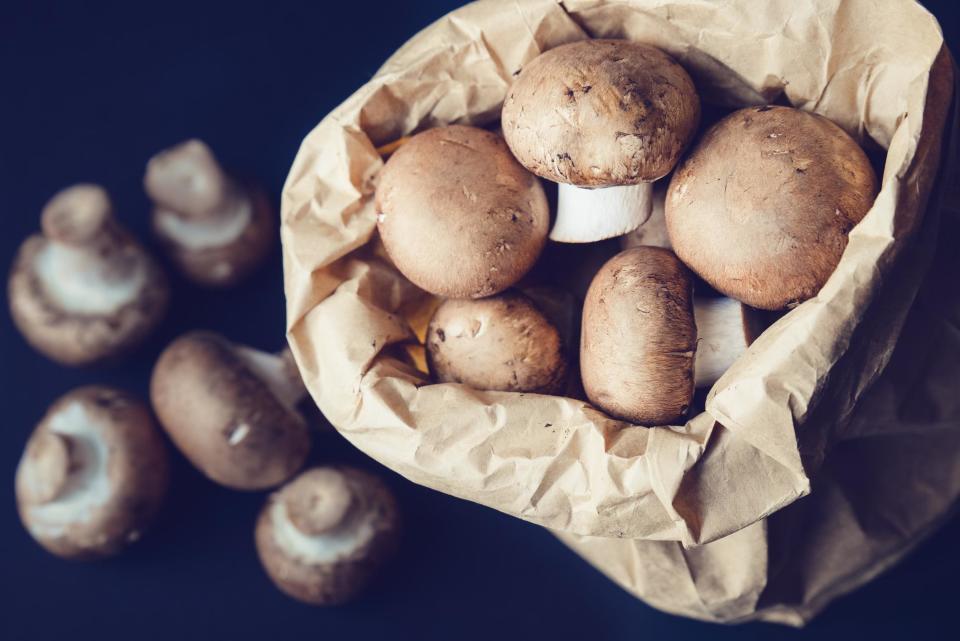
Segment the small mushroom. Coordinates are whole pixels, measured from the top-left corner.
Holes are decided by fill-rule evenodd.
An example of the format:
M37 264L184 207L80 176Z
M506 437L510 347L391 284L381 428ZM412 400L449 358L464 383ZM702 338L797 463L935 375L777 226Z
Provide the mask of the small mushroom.
M847 244L849 231L869 212L877 192L877 180L868 158L856 142L837 125L818 115L787 107L765 106L738 110L714 126L675 172L666 198L666 222L671 243L679 258L715 289L748 305L765 310L782 310L815 296L834 271Z
M53 360L66 365L86 365L116 357L133 349L159 324L165 313L169 297L167 280L158 265L134 239L115 221L109 196L100 186L80 184L57 193L44 208L41 219L42 234L29 237L20 248L10 276L8 294L12 317L19 330L33 347Z
M239 282L263 263L274 244L276 221L267 195L259 187L239 181L224 171L208 146L200 140L189 140L156 155L148 162L144 182L147 193L154 202L153 227L177 268L189 279L201 285L216 287L230 286Z
M398 269L414 284L436 295L453 298L477 298L497 294L515 283L531 269L544 247L549 221L549 209L542 184L516 161L500 136L478 128L456 125L432 129L414 136L392 154L382 170L376 193L376 206L379 213L378 228L386 251Z
M380 479L365 471L347 467L318 467L306 471L270 496L257 521L255 537L258 554L268 575L281 591L298 600L315 605L335 605L351 600L366 587L397 546L399 535L399 510L393 494Z
M307 424L296 408L306 392L290 353L272 354L233 344L221 336L206 332L191 332L177 339L164 350L154 368L150 389L152 404L161 424L180 451L211 480L233 489L254 490L272 487L290 478L303 464L311 444Z
M463 383L480 390L549 393L561 392L567 380L568 362L564 341L556 325L529 297L517 291L509 291L494 297L476 300L446 300L437 309L429 324L426 342L427 358L430 369L438 381Z
M691 274L671 251L647 246L628 249L615 256L598 272L587 294L583 311L580 364L584 389L591 402L614 416L643 425L664 425L681 419L690 408L695 388L711 386L746 349L765 325L754 311L729 298L693 298Z
M593 242L626 234L642 225L651 216L652 182L668 175L697 131L701 103L688 73L667 54L652 46L623 40L585 40L556 47L538 56L522 70L506 97L502 112L502 125L507 142L518 160L535 174L559 183L557 216L549 238L561 242Z
M64 558L93 559L114 555L139 539L159 509L168 485L168 460L165 445L145 404L123 391L101 386L88 386L71 391L53 404L30 437L16 472L16 499L21 520L32 537L50 553Z

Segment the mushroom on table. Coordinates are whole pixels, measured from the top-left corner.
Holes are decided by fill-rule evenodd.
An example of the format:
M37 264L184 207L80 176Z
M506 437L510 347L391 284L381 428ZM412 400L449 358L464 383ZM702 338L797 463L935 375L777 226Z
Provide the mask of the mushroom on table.
M243 490L264 489L284 482L301 468L311 446L307 423L295 407L307 394L289 351L273 354L234 344L219 335L208 332L191 332L177 339L164 350L154 368L150 386L151 401L160 422L176 446L208 478L227 487Z
M9 304L15 324L30 344L49 358L66 365L86 365L119 356L137 346L162 320L168 304L169 290L166 278L157 264L115 219L109 196L100 186L80 184L61 191L45 206L41 216L42 235L31 236L22 245L15 260L8 287Z
M538 56L524 67L507 95L502 110L503 133L516 158L533 173L559 184L557 216L549 238L562 242L592 242L626 234L643 224L651 214L652 183L670 173L696 132L700 116L700 100L693 83L686 71L667 54L652 46L629 41L597 39L561 45Z
M348 467L318 467L306 471L270 496L258 519L255 532L256 547L265 571L281 591L298 600L315 605L332 605L350 601L366 587L396 548L399 536L399 510L392 492L379 478L365 471Z
M16 473L16 500L21 519L32 537L52 554L67 558L91 559L115 555L140 538L160 507L168 486L168 459L165 445L145 404L123 391L101 386L90 386L77 389L63 396L52 405L29 439Z
M242 182L224 171L208 146L200 140L190 140L155 155L148 163L144 183L147 193L154 202L153 230L165 247L174 263L187 278L203 286L231 286L242 280L264 262L275 241L277 223L269 200L262 189L248 182Z

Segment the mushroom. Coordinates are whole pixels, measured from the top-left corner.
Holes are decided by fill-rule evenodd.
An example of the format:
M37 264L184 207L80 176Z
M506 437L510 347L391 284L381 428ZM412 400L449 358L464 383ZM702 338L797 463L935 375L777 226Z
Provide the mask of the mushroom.
M153 229L170 255L172 261L187 278L201 285L217 287L231 286L242 280L263 263L274 243L276 221L268 198L263 190L251 184L242 182L225 173L207 145L198 140L189 140L156 155L148 162L144 182L147 193L154 202Z
M778 310L791 307L816 295L834 271L847 244L849 231L869 212L877 192L877 179L865 153L843 129L821 116L787 107L765 106L738 110L714 126L675 172L666 198L666 222L671 244L681 260L718 291L759 309Z
M542 185L514 159L502 138L493 133L473 127L455 125L432 129L414 136L392 154L382 170L376 193L379 231L386 251L398 269L414 284L436 295L453 298L477 298L497 294L517 282L534 265L544 246L549 222L549 209Z
M700 114L700 101L693 83L686 71L667 54L652 46L623 40L585 40L556 47L535 58L521 72L506 97L501 114L505 139L518 160L532 172L559 184L557 217L549 237L558 242L592 242L623 235L637 228L651 216L652 183L670 173L697 130Z
M667 187L663 181L654 185L652 200L652 210L649 219L642 225L633 231L620 237L621 250L639 246L652 246L671 249L670 242L666 227L665 212L665 202Z
M31 435L16 471L16 501L21 520L32 537L50 553L65 558L92 559L115 555L140 538L160 507L168 486L168 460L165 446L145 404L124 391L101 386L89 386L73 390L54 403Z
M447 300L440 304L429 324L426 340L427 359L430 370L438 381L462 383L480 390L549 393L561 392L567 380L567 350L558 328L529 297L517 291L508 291L497 296L478 300Z
M711 386L746 349L763 329L765 320L737 301L727 298L693 298L691 274L673 253L666 249L645 246L628 249L615 256L598 272L587 294L583 310L580 363L584 389L591 402L614 416L643 425L662 425L677 421L687 413L693 398L694 388Z
M307 394L289 351L272 354L233 344L221 336L207 332L191 332L177 339L163 351L154 369L150 386L151 399L159 421L180 451L211 480L233 489L256 490L274 486L290 478L303 464L310 446L307 423L295 407Z
M315 605L335 605L351 600L368 585L384 562L395 550L399 536L399 510L393 494L382 481L370 473L350 467L316 467L305 472L270 496L257 521L255 537L258 554L268 575L281 591L298 600Z
M8 297L13 320L28 342L47 357L66 365L85 365L116 357L134 348L160 323L166 310L169 297L167 280L158 265L134 239L115 221L109 196L100 186L80 184L57 193L44 208L41 218L42 234L30 236L22 245L14 262L8 286Z

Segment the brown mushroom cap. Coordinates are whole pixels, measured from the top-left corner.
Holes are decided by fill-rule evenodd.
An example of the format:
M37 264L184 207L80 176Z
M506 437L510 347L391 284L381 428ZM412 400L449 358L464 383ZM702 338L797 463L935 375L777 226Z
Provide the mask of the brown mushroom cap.
M31 435L16 473L16 497L21 520L34 539L53 554L66 558L92 559L116 554L140 537L155 515L166 492L168 481L168 460L165 446L146 406L126 392L101 386L91 386L75 389L55 402Z
M655 181L670 172L697 130L701 105L694 85L687 72L668 55L653 46L622 40L585 40L556 47L538 56L524 67L507 96L502 111L502 125L507 142L519 161L535 174L553 181L585 187L607 187Z
M268 196L259 186L239 181L224 171L207 145L198 140L190 140L157 154L149 161L144 179L145 188L155 204L152 220L153 229L173 262L186 277L199 284L214 287L232 286L242 280L264 262L276 240L276 219Z
M396 547L399 535L399 511L393 494L381 480L368 472L348 467L325 467L308 470L270 496L257 521L255 537L258 554L267 573L280 590L297 600L316 605L334 605L350 600L363 590Z
M568 366L563 341L557 328L529 297L517 291L510 291L494 297L476 300L446 300L437 309L429 325L426 341L427 356L430 369L438 381L463 383L477 389L497 391L532 392L548 394L559 392L564 388Z
M670 240L677 255L694 271L718 291L759 309L776 310L794 305L816 295L836 267L847 244L849 231L863 218L872 205L877 192L877 178L863 150L841 128L819 115L786 107L763 106L739 110L714 126L675 172L666 199L666 221Z
M692 302L692 280L688 271L671 251L655 247L636 247L622 252L606 263L596 275L587 293L583 309L580 364L584 388L590 401L611 415L642 425L664 425L680 419L687 411L692 401L694 389L694 359L697 341Z
M24 242L16 257L8 285L8 295L12 317L17 327L33 347L53 360L66 365L85 365L121 356L137 345L162 321L170 295L167 280L159 266L146 252L114 219L109 197L103 189L94 185L77 185L55 194L42 213L43 235L33 235Z
M215 334L204 332L191 332L177 339L164 350L155 366L151 381L151 400L160 422L181 452L210 479L227 487L244 490L262 489L276 485L291 477L303 464L310 447L310 439L306 422L293 406L296 396L280 394L257 372L257 367L240 347ZM290 366L281 362L281 357L258 352L263 358L276 360L278 367ZM295 372L289 372L290 380L294 382Z
M513 285L533 266L545 244L549 221L549 208L541 183L515 160L501 137L479 128L455 125L428 130L413 137L390 157L381 173L375 203L380 214L378 226L386 250L398 269L416 285L434 294L454 298L475 298L493 295Z

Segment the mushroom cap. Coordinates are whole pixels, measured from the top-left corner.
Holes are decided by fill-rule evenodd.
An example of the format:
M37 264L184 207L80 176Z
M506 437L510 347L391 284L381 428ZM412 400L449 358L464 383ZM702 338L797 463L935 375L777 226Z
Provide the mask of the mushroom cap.
M367 586L383 563L394 551L398 543L400 522L398 506L392 492L379 478L365 471L348 467L323 467L308 470L270 496L258 519L255 532L257 550L266 572L281 591L298 600L315 605L334 605L350 600Z
M438 381L462 383L481 390L543 393L548 395L564 389L568 367L564 343L557 328L529 297L517 291L509 291L494 297L476 300L445 300L436 310L428 328L426 346L429 368Z
M533 173L553 181L585 187L606 187L656 181L671 171L698 128L701 101L687 72L667 54L652 46L624 40L586 40L558 46L538 56L524 67L508 93L502 111L502 125L507 142L518 160Z
M154 369L150 386L151 401L160 422L174 443L187 459L211 480L234 489L253 490L271 487L289 479L302 465L311 446L307 423L295 408L279 398L238 352L238 347L216 334L205 332L191 332L175 340L162 353Z
M718 291L756 308L778 311L815 296L835 269L848 242L848 233L871 208L877 192L877 179L865 153L840 127L819 115L787 107L765 106L738 110L711 128L675 173L669 186L665 210L668 233L675 252L690 268Z
M456 125L432 129L414 136L391 156L382 170L376 194L376 206L380 213L378 227L387 253L401 272L416 285L434 294L452 298L476 298L493 295L513 285L533 266L545 244L549 222L549 208L542 184L516 161L500 136L478 128Z
M140 537L159 509L166 492L169 474L166 447L145 404L124 391L101 386L88 386L71 391L53 404L31 435L17 469L16 496L20 518L34 539L50 552L64 558L93 559L116 554Z
M160 266L140 245L113 220L108 197L101 188L90 185L78 185L56 194L44 211L42 222L45 235L33 235L22 244L15 259L8 283L8 297L13 320L28 342L47 357L66 365L85 365L121 356L139 344L163 319L169 300L169 284Z
M611 415L642 425L664 425L680 419L689 409L694 393L694 359L697 342L697 330L694 322L691 274L671 251L660 248L643 246L625 250L608 261L596 275L587 293L583 309L580 361L581 373L585 391L590 401Z

